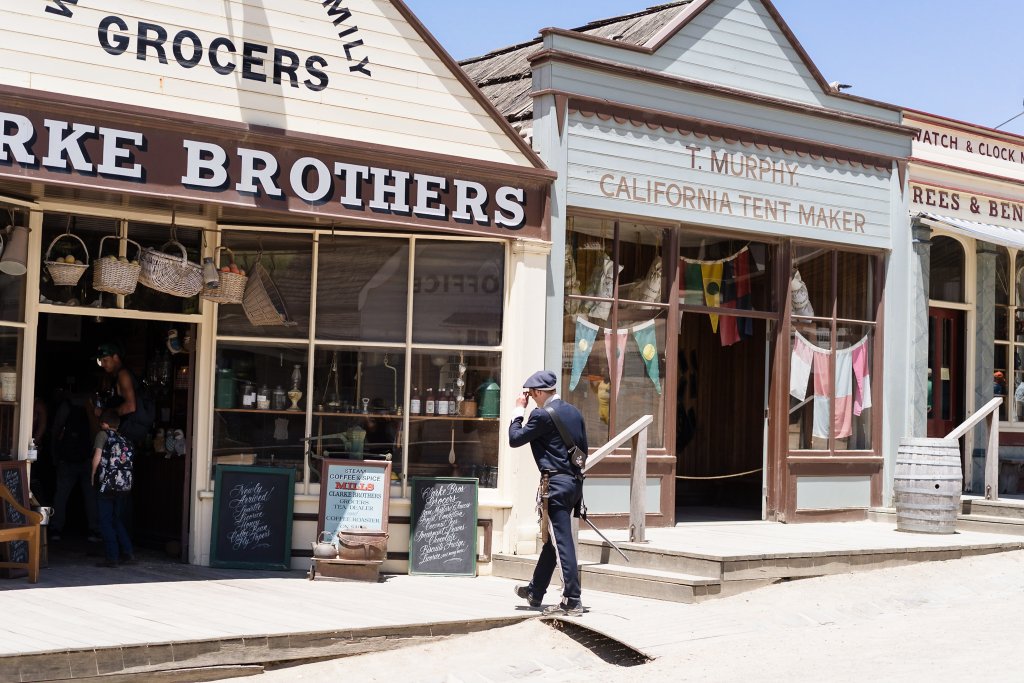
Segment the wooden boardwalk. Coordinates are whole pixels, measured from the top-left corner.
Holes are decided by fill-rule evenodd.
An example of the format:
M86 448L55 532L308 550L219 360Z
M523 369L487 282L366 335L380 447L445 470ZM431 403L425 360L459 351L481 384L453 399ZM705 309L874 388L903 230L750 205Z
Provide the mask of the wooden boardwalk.
M395 647L419 640L498 627L538 615L513 595L514 581L500 578L393 576L380 583L308 580L303 573L227 570L143 560L139 565L114 569L96 568L83 560L80 564L64 564L43 570L38 585L22 579L0 581L0 681L59 680L119 672L138 673L163 669L266 662L294 658L350 654ZM736 522L648 530L653 546L732 558L763 558L801 553L862 553L945 549L951 558L966 548L986 548L989 552L1022 548L1022 537L969 532L948 536L927 536L897 533L890 524L870 523L790 525ZM683 610L696 607L595 591L584 588L584 600L590 610L579 622L641 651L654 655ZM551 591L547 602L557 601L557 591Z

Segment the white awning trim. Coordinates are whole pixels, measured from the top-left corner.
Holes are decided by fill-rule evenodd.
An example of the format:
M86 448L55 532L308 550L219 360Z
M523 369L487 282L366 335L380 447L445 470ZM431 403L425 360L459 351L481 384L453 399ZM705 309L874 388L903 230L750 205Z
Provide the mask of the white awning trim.
M1024 249L1024 230L977 222L925 212L917 213L917 217L940 223L945 227L964 236L1012 248Z

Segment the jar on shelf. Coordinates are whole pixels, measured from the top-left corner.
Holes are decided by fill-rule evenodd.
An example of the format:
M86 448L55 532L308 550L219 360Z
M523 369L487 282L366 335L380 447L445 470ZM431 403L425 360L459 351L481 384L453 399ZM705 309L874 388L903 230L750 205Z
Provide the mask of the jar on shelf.
M261 410L270 410L270 392L267 385L262 385L257 392L256 399L256 409Z
M272 394L272 398L271 405L274 410L286 410L288 406L288 401L286 393L282 386L278 384L275 388Z
M255 409L256 405L257 392L255 384L251 382L246 382L243 387L242 400L242 408Z

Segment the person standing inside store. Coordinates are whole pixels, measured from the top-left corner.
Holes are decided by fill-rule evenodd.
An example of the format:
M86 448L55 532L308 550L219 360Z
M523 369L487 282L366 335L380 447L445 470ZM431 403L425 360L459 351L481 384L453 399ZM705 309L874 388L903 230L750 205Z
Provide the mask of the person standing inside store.
M94 442L90 473L98 492L98 505L100 529L104 545L105 557L97 566L115 568L123 564L135 564L133 545L123 520L133 482L133 462L134 454L131 443L117 432L122 420L115 409L106 409L100 418L101 430L97 432Z
M82 494L89 531L88 541L95 542L100 541L95 493L90 480L91 425L86 405L75 398L71 393L59 391L51 431L50 451L56 465L56 487L53 503L54 512L49 527L49 541L62 541L71 493L77 484Z
M584 613L571 517L579 512L583 490L583 476L580 466L571 459L569 445L562 437L562 431L583 454L588 447L584 418L575 407L561 399L556 392L557 378L552 371L542 370L531 375L523 385L525 392L516 399L516 412L509 429L509 445L514 448L529 444L541 476L538 498L541 509L543 547L530 584L514 588L516 594L534 608L540 607L556 566L560 566L563 589L560 603L544 609L544 615L580 616ZM525 411L530 398L537 405L524 424Z
M123 350L117 342L107 342L99 345L96 355L97 364L110 376L113 382L105 402L101 400L95 409L97 417L107 408L115 409L120 419L120 435L131 442L137 448L141 445L153 423L155 417L154 410L144 398L142 385L137 378L123 363Z

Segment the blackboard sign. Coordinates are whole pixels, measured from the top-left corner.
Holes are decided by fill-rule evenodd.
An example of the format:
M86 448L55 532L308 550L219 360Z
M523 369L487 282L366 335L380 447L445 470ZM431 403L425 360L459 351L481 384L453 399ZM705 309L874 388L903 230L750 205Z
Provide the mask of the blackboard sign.
M409 574L459 575L475 576L477 552L477 520L478 478L446 478L414 477L411 481L411 513Z
M342 529L356 529L387 530L389 508L391 463L386 461L370 461L335 459L324 459L322 468L323 476L320 491L318 531L326 531L335 534Z
M215 567L288 570L291 563L291 541L295 470L291 468L271 468L219 465L216 469L210 564Z
M25 507L29 508L29 496L27 466L26 461L7 461L0 463L0 482L9 490L13 497ZM14 541L0 544L0 561L19 563L27 563L29 556L28 542L23 541ZM23 514L10 505L7 501L3 501L0 513L0 520L3 524L15 526L25 524L27 520ZM8 569L0 569L0 576L7 578L15 578L27 575L27 571L23 569L12 568Z

